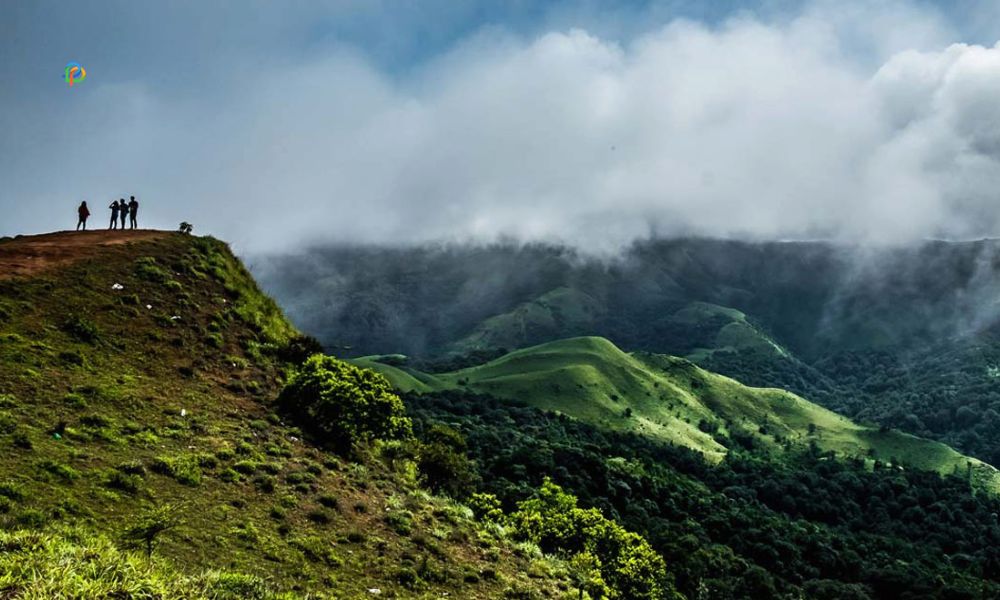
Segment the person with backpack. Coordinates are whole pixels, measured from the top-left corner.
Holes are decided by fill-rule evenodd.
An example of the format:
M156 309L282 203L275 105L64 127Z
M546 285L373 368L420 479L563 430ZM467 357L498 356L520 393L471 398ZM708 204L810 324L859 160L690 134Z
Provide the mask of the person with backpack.
M110 230L117 229L119 214L120 207L117 201L113 201L108 208L111 210L111 219L110 224L108 229Z
M90 212L88 207L86 201L82 201L78 209L78 223L76 229L77 231L82 230L86 231L86 222L90 215Z
M128 204L128 209L130 220L130 229L135 229L137 226L137 213L139 205L134 196L130 196L130 201Z

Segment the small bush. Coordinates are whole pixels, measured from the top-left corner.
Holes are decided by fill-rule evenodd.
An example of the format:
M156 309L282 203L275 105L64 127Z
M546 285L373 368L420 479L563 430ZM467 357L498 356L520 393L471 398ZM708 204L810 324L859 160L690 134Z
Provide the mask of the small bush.
M407 511L392 511L387 514L385 518L387 525L397 533L402 536L409 536L412 532L413 525L412 514Z
M112 425L112 421L104 416L97 414L90 415L87 415L80 418L80 422L83 426L95 429L101 429L109 427Z
M33 450L33 443L28 433L24 430L16 430L12 437L12 442L14 446L22 449L29 450Z
M8 498L13 501L19 501L23 500L24 496L23 490L20 485L12 481L0 482L0 497Z
M412 591L415 590L419 582L419 578L415 570L410 567L404 567L397 570L396 579L399 584L405 588Z
M258 467L258 463L254 461L250 460L243 460L234 464L233 467L237 472L248 475L252 475L257 471Z
M315 509L306 514L309 520L315 523L320 524L329 524L332 520L331 516L325 511L321 509Z
M83 366L85 362L84 358L78 351L64 351L59 354L59 361L68 366Z
M180 456L178 457L161 457L154 459L151 467L153 471L173 478L180 483L191 486L197 486L201 483L202 473L196 457L188 456Z
M324 494L317 498L318 503L327 508L333 509L337 509L339 506L339 501L337 497L329 494Z
M297 537L289 541L289 545L301 551L308 560L319 563L324 563L330 566L341 566L342 560L335 554L330 542L319 536L308 536L306 537Z
M79 393L67 393L63 398L63 402L69 406L73 408L79 409L86 408L87 404L87 400Z
M135 273L138 278L157 283L165 283L171 279L170 274L165 270L157 265L155 257L143 257L136 260L136 264Z
M97 326L91 321L78 315L72 315L62 326L62 330L76 340L84 343L93 344L99 339L99 334Z
M142 489L143 483L143 479L140 475L132 473L128 473L117 470L111 470L105 477L103 484L109 488L125 492L129 494L136 494Z
M276 478L270 475L260 475L254 479L255 486L261 491L267 493L273 493L275 490L277 482Z
M72 482L80 477L80 473L71 467L51 460L43 460L35 465L41 473L53 476L65 482Z
M347 538L348 542L356 544L364 542L366 538L364 534L358 531L352 531L347 534Z
M279 405L302 425L341 452L350 452L355 445L378 439L397 439L409 437L411 429L410 421L405 415L405 407L383 375L327 356L315 355L307 360L300 371L292 377L279 396Z
M25 527L34 528L42 528L49 520L45 513L36 509L26 509L17 515L16 519L17 523Z
M8 412L4 411L0 411L0 434L9 434L14 432L17 427L17 420Z
M283 465L279 463L273 462L265 462L260 465L260 470L261 470L269 474L275 475L281 472Z

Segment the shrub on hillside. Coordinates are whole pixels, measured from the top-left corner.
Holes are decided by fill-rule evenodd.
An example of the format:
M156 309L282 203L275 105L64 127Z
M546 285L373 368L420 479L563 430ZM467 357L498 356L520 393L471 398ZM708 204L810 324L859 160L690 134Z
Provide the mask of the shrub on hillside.
M667 577L664 561L640 535L626 530L615 522L606 518L596 509L585 509L577 507L577 499L547 478L534 497L522 502L508 520L516 538L536 544L545 552L563 554L581 571L590 566L576 578L582 587L593 589L598 581L607 586L611 598L645 599L668 598L676 597Z
M419 471L425 484L434 492L447 494L455 498L464 498L474 490L477 479L475 467L466 455L466 441L458 431L445 425L437 424L424 433L422 442L417 449Z
M340 452L349 452L356 445L379 439L399 439L409 437L411 429L410 420L406 417L404 404L392 390L390 384L382 375L327 356L315 355L306 361L298 372L291 377L278 399L280 407L326 444Z
M157 283L165 283L171 279L169 272L168 272L158 265L155 258L146 256L148 257L142 257L136 260L135 274L140 278L149 281Z
M62 330L79 342L92 343L96 342L99 336L98 330L95 324L91 321L78 315L73 315L63 323Z

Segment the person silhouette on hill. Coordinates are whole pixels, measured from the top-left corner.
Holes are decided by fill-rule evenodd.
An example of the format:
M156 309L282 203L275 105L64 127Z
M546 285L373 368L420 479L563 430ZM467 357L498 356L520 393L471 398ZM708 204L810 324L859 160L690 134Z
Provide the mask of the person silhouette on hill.
M128 208L130 220L130 229L135 229L137 226L137 213L139 205L134 196L130 196L130 201L128 204Z
M82 201L78 209L78 223L76 229L78 231L82 228L85 232L86 228L86 222L90 215L90 212L88 207L86 201Z
M121 229L125 230L127 215L128 217L128 207L123 197L119 202L119 210L121 226Z
M117 201L113 201L108 208L111 210L111 217L110 224L108 230L117 229L118 220L120 207Z

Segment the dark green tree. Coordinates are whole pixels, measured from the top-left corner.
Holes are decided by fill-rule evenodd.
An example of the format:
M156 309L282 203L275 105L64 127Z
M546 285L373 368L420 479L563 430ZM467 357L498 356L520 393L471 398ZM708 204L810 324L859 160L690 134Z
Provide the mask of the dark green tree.
M278 398L279 406L305 429L320 438L322 442L341 453L349 453L358 445L378 439L386 440L408 438L411 434L411 422L405 415L405 406L384 376L372 370L364 369L328 356L314 355L292 376Z

